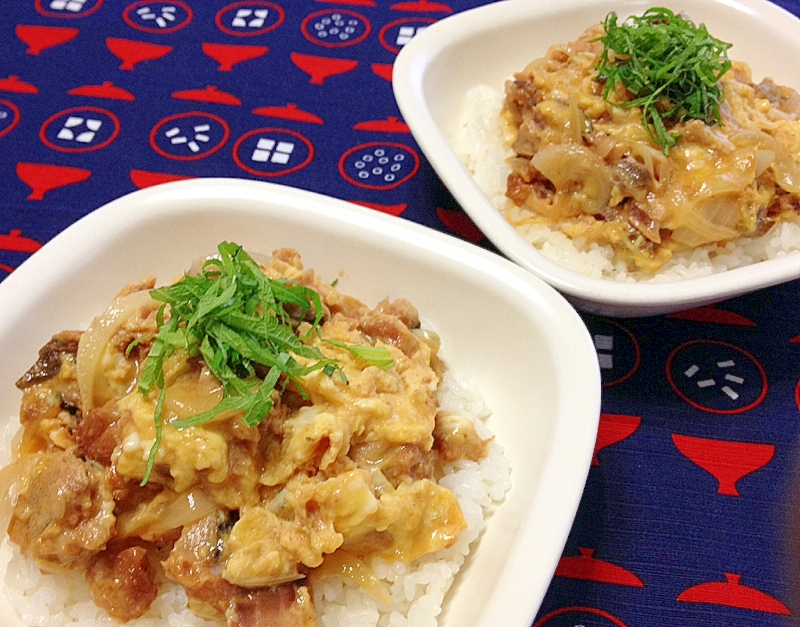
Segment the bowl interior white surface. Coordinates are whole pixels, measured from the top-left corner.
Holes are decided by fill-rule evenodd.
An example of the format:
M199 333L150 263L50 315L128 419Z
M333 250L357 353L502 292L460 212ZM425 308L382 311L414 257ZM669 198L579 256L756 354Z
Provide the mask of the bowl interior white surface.
M613 10L622 19L656 5L688 13L693 21L705 24L712 35L734 44L728 56L749 63L756 81L770 76L778 83L800 89L797 61L800 56L800 20L767 0L665 0L651 3L638 0L505 0L454 15L437 22L412 39L398 55L393 72L394 92L402 113L420 147L452 194L481 230L504 254L560 290L580 309L610 316L654 315L705 304L800 277L800 255L773 260L703 278L660 284L626 284L591 278L566 269L543 256L510 226L484 195L453 152L451 144L467 91L480 84L501 90L506 80L534 59L541 57L552 44L570 42Z
M495 626L528 627L551 579L579 503L593 451L600 408L600 378L595 352L585 326L570 305L547 285L509 261L458 240L408 222L322 196L271 184L229 179L212 179L168 184L136 192L102 207L57 236L0 284L0 352L4 362L0 377L0 421L17 420L20 396L13 383L35 360L39 348L54 334L65 329L81 329L108 305L121 286L155 274L162 285L181 275L195 258L215 252L218 241L234 241L251 250L269 252L286 245L300 251L305 265L319 271L326 280L340 279L337 287L372 306L385 297L406 297L418 307L424 324L441 335L443 356L458 378L478 388L493 411L489 424L512 465L513 485L503 505L499 507L446 604L440 627ZM8 627L17 626L4 596L0 595L0 610Z

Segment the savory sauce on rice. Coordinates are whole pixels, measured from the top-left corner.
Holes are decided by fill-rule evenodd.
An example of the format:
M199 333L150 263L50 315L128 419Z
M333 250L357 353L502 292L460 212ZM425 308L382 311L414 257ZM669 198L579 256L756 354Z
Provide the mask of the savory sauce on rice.
M123 623L152 616L160 588L181 587L194 614L235 627L313 627L331 604L341 614L354 597L386 616L402 609L391 583L421 566L445 560L442 588L445 592L483 521L458 493L456 476L483 468L503 457L483 426L459 403L441 402L442 383L449 379L436 336L421 329L417 311L407 300L383 301L374 309L324 283L291 249L281 249L261 266L276 291L302 289L310 296L309 307L300 307L295 294L285 311L291 352L279 353L297 375L276 377L266 414L257 421L236 405L204 421L196 420L230 399L207 345L198 356L182 345L163 361L163 377L149 394L140 389L157 339L171 316L151 298L152 279L126 289L85 332L60 332L41 350L38 361L20 380L22 430L13 462L3 471L12 496L8 536L45 573L82 573L95 604ZM231 293L218 300L219 314L235 330L256 322L263 303L247 305L247 315L230 315ZM483 506L495 502L507 487L507 472L501 460L489 482L498 485ZM242 377L257 388L273 368L247 367L241 361ZM255 352L258 347L240 345L231 333L215 327L214 338L226 337L227 351ZM187 418L197 424L177 429ZM327 367L316 367L315 356Z
M728 244L772 234L781 223L800 224L800 94L766 79L756 84L747 65L737 61L718 81L723 97L718 125L694 119L677 123L667 129L681 140L667 151L653 141L652 130L642 123L642 108L617 106L633 97L623 85L617 85L608 98L604 81L598 79L598 60L603 50L603 24L591 28L570 44L552 46L543 58L535 60L506 83L496 131L486 124L486 117L475 113L480 104L467 108L484 128L482 135L497 144L488 164L477 163L486 158L465 145L477 135L463 132L457 152L507 218L526 237L559 261L558 234L579 252L600 251L611 267L603 276L625 275L646 278L666 267L671 259L687 259L696 250L725 251ZM484 167L498 168L507 173L502 199L490 178L478 172ZM471 94L474 104L486 96Z

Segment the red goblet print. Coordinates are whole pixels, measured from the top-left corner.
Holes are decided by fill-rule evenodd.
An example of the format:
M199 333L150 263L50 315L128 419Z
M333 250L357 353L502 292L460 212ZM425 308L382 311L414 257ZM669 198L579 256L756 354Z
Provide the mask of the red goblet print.
M226 44L202 43L202 51L209 57L219 63L218 71L231 71L234 66L241 62L258 58L264 55L270 50L265 46L234 45Z
M637 416L610 414L601 414L593 457L591 464L598 467L600 463L598 456L598 452L603 449L619 442L625 439L634 433L639 427L641 423L641 418Z
M310 84L318 85L322 85L327 78L354 70L359 65L357 60L337 59L297 53L291 53L290 57L292 62L300 69L310 76Z
M57 27L25 25L17 25L15 30L16 36L28 46L27 53L33 55L39 55L43 50L63 44L73 39L78 36L79 30L75 28Z
M16 167L16 173L20 180L30 187L33 192L26 198L30 200L43 200L46 193L58 188L85 181L92 175L91 171L75 167L19 162Z
M698 466L715 477L719 483L717 493L728 496L740 496L736 484L739 480L763 467L772 460L775 450L774 445L724 441L672 434L672 438L675 445L681 453Z
M138 63L145 61L156 60L163 57L168 54L174 49L170 46L138 41L108 37L106 40L107 47L112 54L122 61L121 70L133 70Z

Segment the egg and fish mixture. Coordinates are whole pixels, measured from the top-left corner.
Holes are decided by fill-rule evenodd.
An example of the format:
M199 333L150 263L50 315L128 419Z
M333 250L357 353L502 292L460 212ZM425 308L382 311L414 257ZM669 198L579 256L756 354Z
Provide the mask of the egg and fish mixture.
M221 259L203 270L208 291L196 299L192 316L178 323L179 302L166 307L153 278L125 288L85 332L61 332L43 347L34 366L20 379L22 428L14 461L2 471L11 496L8 535L43 571L83 570L95 603L123 622L145 614L165 577L185 587L193 613L238 627L315 625L314 582L331 575L350 577L380 601L389 595L368 567L373 558L410 561L453 544L465 524L456 496L436 483L448 461L485 458L490 441L479 438L470 419L438 410L436 393L445 371L436 334L421 330L417 311L407 300L383 301L373 309L326 283L291 249L280 249L258 264L236 245L220 246ZM292 347L263 357L245 330L250 325L270 327L270 342ZM173 296L198 290L192 271L173 285ZM285 299L272 316L263 315L269 300ZM236 301L235 288L248 283L257 286ZM248 266L251 275L236 275L239 262ZM217 287L213 283L226 274L236 277Z
M614 13L570 43L552 46L544 57L533 61L507 83L502 117L507 142L513 152L506 196L511 199L505 216L515 227L535 223L556 226L583 249L593 244L613 246L614 254L632 270L655 273L675 252L767 233L780 220L800 221L800 94L767 78L756 84L746 63L726 60L727 46L684 17L658 8L647 11L635 26L617 26ZM691 80L683 102L657 95L668 83L647 85L647 71L666 75L678 85ZM706 77L692 76L690 65L707 53ZM690 54L680 40L667 39L675 32L701 44ZM636 48L625 50L608 35L624 31L623 40L636 41ZM703 110L697 118L685 113L692 107ZM685 70L669 69L666 64L686 64ZM620 68L631 68L627 84Z

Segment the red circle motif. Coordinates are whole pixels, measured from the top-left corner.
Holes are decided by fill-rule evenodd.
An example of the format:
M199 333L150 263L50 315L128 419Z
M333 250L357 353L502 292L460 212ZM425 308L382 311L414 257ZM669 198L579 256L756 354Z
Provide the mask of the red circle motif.
M42 7L42 0L35 0L35 8L38 13L46 17L60 18L65 19L71 19L84 17L94 13L103 5L103 0L97 0L95 6L83 12L75 13L64 13L56 11L51 11Z
M725 342L714 340L691 340L682 344L672 351L666 360L666 375L669 385L678 396L689 405L704 412L721 415L733 415L743 413L759 405L766 396L768 388L768 380L763 366L751 355L744 350L734 345ZM683 349L689 346L701 343L722 346L732 349L746 357L757 369L761 378L761 391L757 398L746 406L734 409L718 409L704 406L694 401L681 391L675 382L671 372L671 366L676 355Z
M617 618L609 613L595 608L578 606L562 608L553 611L544 616L532 626L534 627L546 627L546 622L555 617L572 612L580 612L597 615L608 620L617 627L627 627L627 625Z
M118 117L108 110L92 106L80 106L67 109L59 112L53 115L42 124L39 135L40 139L45 146L59 152L70 153L85 153L102 149L111 144L119 135L121 126ZM71 148L59 146L53 143L47 138L46 133L48 127L52 122L65 115L73 113L79 113L86 111L93 112L107 116L113 123L114 129L111 135L104 141L97 145L92 146Z
M342 156L339 161L338 167L340 175L348 182L360 188L381 191L387 191L396 188L409 180L416 175L420 167L420 159L417 153L407 145L390 142L370 142L353 147L346 151ZM414 165L411 171L403 177L395 181L388 185L375 185L362 182L355 179L348 174L345 169L345 164L349 156L358 151L364 150L373 147L390 147L399 149L411 155L414 161Z
M403 18L386 24L379 32L379 41L386 49L395 54L400 52L401 48L391 44L387 41L386 36L387 32L393 28L402 24L417 23L434 24L437 20L433 18Z
M246 172L260 177L271 178L275 178L296 172L306 167L313 159L315 153L313 144L304 136L288 129L272 128L260 128L249 131L240 137L236 142L233 148L233 158L236 165ZM288 169L277 172L263 172L245 165L239 156L238 151L243 142L255 135L268 132L277 132L293 136L304 144L307 148L309 153L305 160L299 164Z
M223 32L230 35L240 37L249 37L261 35L276 29L283 24L285 17L285 12L282 7L274 3L261 0L245 0L233 3L224 7L216 14L215 21L218 28ZM255 30L250 32L241 32L230 29L226 25L222 23L222 16L227 12L233 9L247 7L252 6L260 6L275 10L278 14L278 20L274 23L264 28Z
M6 100L0 99L0 104L7 106L13 112L14 116L14 121L7 127L0 132L0 138L10 133L19 123L21 115L19 110L17 106L13 103Z
M158 154L169 159L181 161L193 161L205 158L216 152L222 148L229 138L230 134L230 129L228 124L220 117L210 113L197 111L192 111L173 115L163 119L156 124L151 131L149 138L149 142L154 151ZM223 129L223 138L217 145L205 152L194 155L177 155L171 154L165 151L157 144L156 140L159 130L169 122L187 117L200 116L209 118L221 125Z
M179 5L186 13L187 17L183 22L179 23L172 27L163 29L146 27L138 24L130 18L130 13L137 7L144 5L152 4L151 0L138 0L126 8L123 13L123 19L131 27L144 32L160 34L169 34L177 31L188 25L193 20L193 12L190 6L181 0L171 0L171 4Z
M371 26L369 20L364 16L353 11L342 9L337 9L335 13L338 13L350 16L363 22L365 26L365 32L360 36L349 41L329 42L320 40L319 38L314 38L309 31L308 26L310 22L319 17L329 15L335 11L330 10L318 11L307 16L303 21L301 25L301 30L305 38L311 42L318 45L329 48L340 48L355 45L365 40L371 32Z

